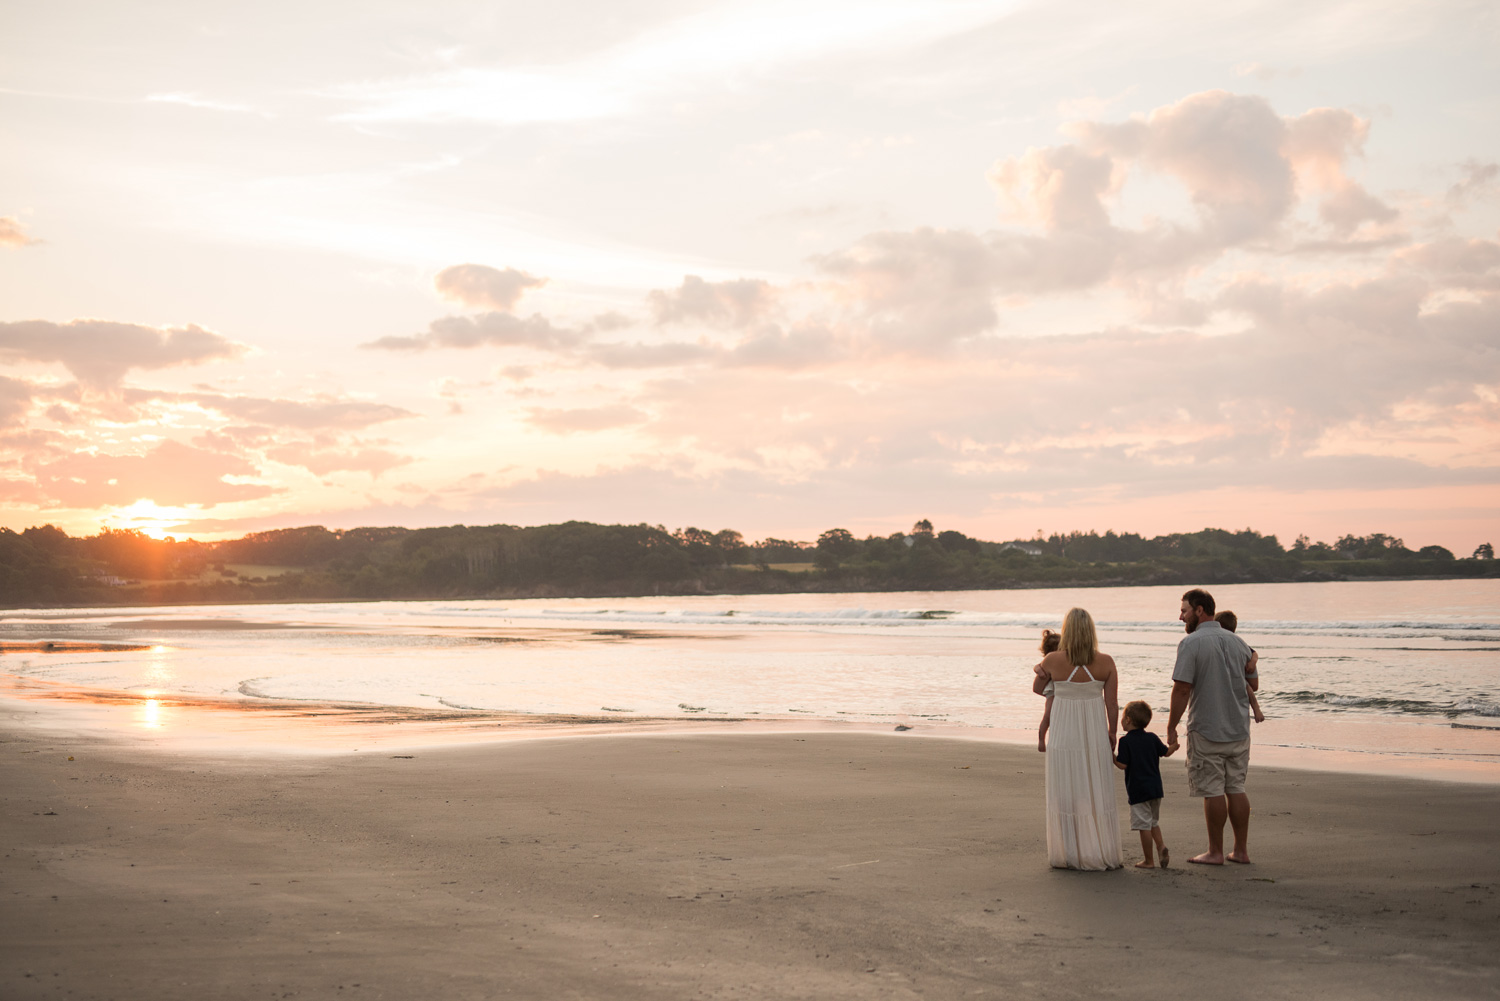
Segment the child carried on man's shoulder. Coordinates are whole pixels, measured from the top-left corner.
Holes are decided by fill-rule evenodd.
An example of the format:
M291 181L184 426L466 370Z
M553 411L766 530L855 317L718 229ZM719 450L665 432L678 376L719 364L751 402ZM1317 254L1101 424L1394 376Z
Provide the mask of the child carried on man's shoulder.
M1231 632L1237 632L1237 617L1233 611L1224 610L1215 614L1215 621L1219 623L1221 627ZM1247 693L1250 707L1254 721L1258 723L1263 722L1265 718L1254 691L1247 688ZM1246 674L1256 673L1258 662L1258 654L1252 648L1251 659L1246 666Z
M1119 739L1115 763L1124 773L1131 818L1131 829L1140 832L1144 860L1136 864L1136 868L1155 868L1153 846L1159 855L1162 869L1169 866L1169 853L1159 826L1160 807L1164 792L1160 769L1160 758L1169 756L1175 751L1146 729L1152 717L1152 709L1143 701L1133 701L1124 706L1120 725L1125 732Z

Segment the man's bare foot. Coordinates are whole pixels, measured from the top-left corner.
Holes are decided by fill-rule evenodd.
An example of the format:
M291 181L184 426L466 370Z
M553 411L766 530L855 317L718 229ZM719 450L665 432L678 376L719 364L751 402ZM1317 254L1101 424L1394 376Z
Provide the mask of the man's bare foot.
M1144 860L1135 864L1135 868L1145 869L1156 868L1155 863L1150 860Z
M1188 861L1195 864L1214 865L1224 865L1224 856L1217 853L1205 852L1196 856L1190 857Z
M1169 867L1170 852L1168 848L1163 846L1159 849L1160 865L1163 869Z
M1226 857L1229 861L1241 864L1252 864L1250 859L1247 853L1239 853L1231 852Z

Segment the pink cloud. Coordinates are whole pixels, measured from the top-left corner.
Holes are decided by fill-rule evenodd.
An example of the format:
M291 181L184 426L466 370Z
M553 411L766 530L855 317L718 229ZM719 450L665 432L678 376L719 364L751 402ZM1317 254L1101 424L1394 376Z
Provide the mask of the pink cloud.
M475 348L487 346L525 347L554 351L569 349L581 344L587 337L582 332L556 326L549 320L539 315L523 318L500 312L487 312L474 317L446 317L433 321L426 333L408 336L386 336L361 346L367 348L389 350L425 350L431 348Z
M527 422L540 429L558 434L599 431L640 424L647 419L647 415L635 407L624 404L615 404L597 407L569 409L533 408L528 413Z
M131 369L162 369L237 357L246 350L244 346L195 325L177 328L159 328L109 321L87 319L61 323L40 320L0 322L0 356L16 361L62 363L84 387L97 391L116 389Z
M25 381L0 375L0 429L20 426L31 406L33 395L33 387Z
M435 289L445 298L473 307L480 307L505 312L512 311L525 291L545 285L548 280L508 267L502 270L480 264L462 264L446 268L436 275L434 281Z
M323 476L340 471L365 472L375 479L388 470L413 462L413 458L377 448L325 449L303 443L297 443L267 450L266 457L280 463L302 467L316 475Z
M143 455L113 455L80 453L34 464L31 468L38 488L51 500L65 507L86 508L127 505L144 499L166 506L196 505L210 507L223 503L259 499L281 492L278 488L255 484L234 484L224 481L226 476L250 477L259 473L248 461L221 453L202 450L168 440Z
M744 328L763 319L774 306L776 290L764 280L741 279L711 283L696 275L686 275L679 289L651 291L648 296L648 305L657 326L694 322L736 328Z

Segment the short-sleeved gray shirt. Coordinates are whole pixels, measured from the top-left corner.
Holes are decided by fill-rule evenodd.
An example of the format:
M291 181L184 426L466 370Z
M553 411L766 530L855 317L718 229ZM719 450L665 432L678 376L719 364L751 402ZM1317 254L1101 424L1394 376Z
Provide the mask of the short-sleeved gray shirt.
M1251 656L1251 650L1245 642L1216 622L1208 621L1200 624L1179 642L1173 680L1193 684L1186 729L1216 743L1249 739L1249 700L1245 667Z

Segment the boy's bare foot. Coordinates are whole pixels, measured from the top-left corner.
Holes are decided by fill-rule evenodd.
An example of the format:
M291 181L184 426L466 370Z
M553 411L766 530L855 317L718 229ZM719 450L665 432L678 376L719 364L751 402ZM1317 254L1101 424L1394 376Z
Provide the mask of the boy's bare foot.
M1163 846L1159 849L1160 865L1163 869L1169 867L1170 853L1168 848Z
M1150 860L1143 860L1143 861L1136 863L1134 867L1144 869L1156 868L1155 863Z
M1229 861L1241 864L1252 864L1250 859L1247 853L1237 853L1231 852L1226 857Z
M1191 863L1209 865L1224 865L1224 855L1210 852L1205 852L1187 859Z

